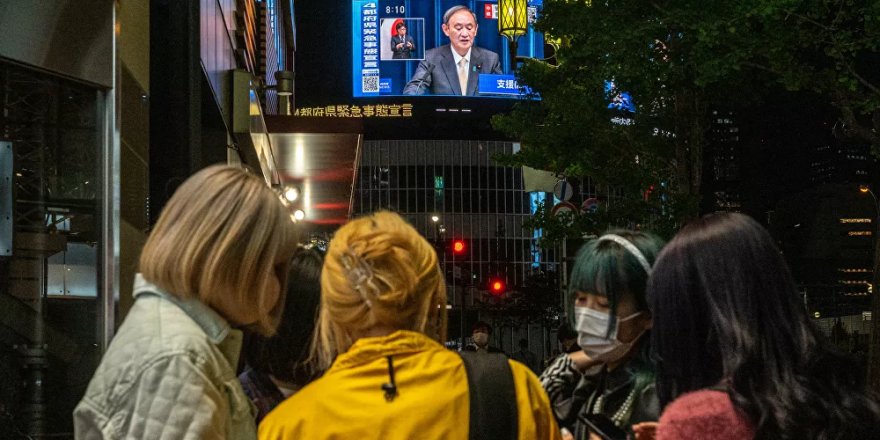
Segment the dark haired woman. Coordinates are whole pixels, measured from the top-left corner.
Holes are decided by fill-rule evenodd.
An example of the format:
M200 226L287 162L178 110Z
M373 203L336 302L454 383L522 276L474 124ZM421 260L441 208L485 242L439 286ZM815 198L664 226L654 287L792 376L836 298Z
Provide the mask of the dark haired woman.
M285 399L310 382L318 375L314 368L308 361L310 344L316 323L318 306L320 301L320 277L323 260L322 253L312 248L299 247L295 252L290 264L288 279L287 297L279 327L275 336L267 337L256 335L249 335L244 348L244 356L248 368L238 377L245 392L257 408L256 420L258 424L271 410Z
M729 439L738 438L785 439L856 439L877 438L880 433L880 408L874 395L865 390L860 373L845 359L832 352L810 325L789 270L768 232L751 218L740 214L710 215L685 227L662 252L655 266L649 285L649 298L654 316L652 340L658 363L657 389L661 402L666 407L657 429L657 439Z
M659 406L654 386L654 373L648 346L648 331L653 324L645 296L646 283L653 263L663 244L657 237L641 232L615 231L585 244L578 253L572 274L566 304L577 334L579 350L556 358L541 376L542 384L549 396L564 436L581 440L591 438L591 419L597 417L608 419L623 431L630 432L635 423L658 420Z

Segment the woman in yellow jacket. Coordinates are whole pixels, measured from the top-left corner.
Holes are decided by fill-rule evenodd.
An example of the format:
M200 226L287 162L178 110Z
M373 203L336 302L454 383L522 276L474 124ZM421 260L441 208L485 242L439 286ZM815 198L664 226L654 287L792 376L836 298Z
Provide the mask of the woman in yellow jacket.
M382 212L348 222L337 232L328 249L321 278L322 296L315 348L316 359L326 365L332 363L323 377L307 386L277 407L262 422L259 428L259 439L467 439L469 435L470 401L468 379L462 357L438 343L446 338L446 302L445 281L439 269L436 253L428 242L395 213ZM515 361L508 361L515 391L516 411L516 435L517 439L559 439L560 435L546 396L538 380L528 368Z

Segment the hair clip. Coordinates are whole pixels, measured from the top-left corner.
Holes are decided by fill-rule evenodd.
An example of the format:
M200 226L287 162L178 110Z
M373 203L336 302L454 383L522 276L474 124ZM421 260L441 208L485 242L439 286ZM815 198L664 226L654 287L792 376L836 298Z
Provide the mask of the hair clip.
M372 267L367 261L355 254L353 250L350 248L343 253L341 258L341 262L347 273L348 278L352 286L360 295L368 307L372 308L372 301L369 299L367 290L372 282L374 272Z

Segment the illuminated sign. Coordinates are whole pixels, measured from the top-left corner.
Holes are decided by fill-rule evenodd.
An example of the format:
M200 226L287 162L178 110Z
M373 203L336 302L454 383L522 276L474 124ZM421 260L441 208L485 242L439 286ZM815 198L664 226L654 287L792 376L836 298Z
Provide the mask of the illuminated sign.
M294 116L315 117L359 118L412 117L413 104L376 104L374 105L331 105L319 107L303 107L295 110Z
M847 236L870 236L872 235L872 231L849 231Z
M840 218L839 220L841 224L863 223L870 223L873 221L869 218Z
M528 90L520 87L514 75L510 74L484 74L479 76L479 87L480 93L484 93L502 95L519 95L530 92Z
M611 117L611 122L618 125L633 125L635 124L635 120L631 118L617 117L613 117L612 119Z

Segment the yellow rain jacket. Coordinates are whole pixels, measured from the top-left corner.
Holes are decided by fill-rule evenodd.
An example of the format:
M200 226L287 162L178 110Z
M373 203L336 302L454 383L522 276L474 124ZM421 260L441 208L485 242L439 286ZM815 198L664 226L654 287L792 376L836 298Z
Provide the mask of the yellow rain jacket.
M423 334L409 331L398 331L388 336L359 339L347 352L339 356L324 376L304 388L282 403L265 417L259 427L259 439L264 440L287 439L381 439L385 440L434 439L467 439L469 431L469 402L467 377L461 357ZM511 359L510 364L515 386L518 414L518 440L560 439L560 433L551 410L548 399L537 377L525 366ZM381 385L389 382L388 362L385 356L392 356L398 396L387 402Z

